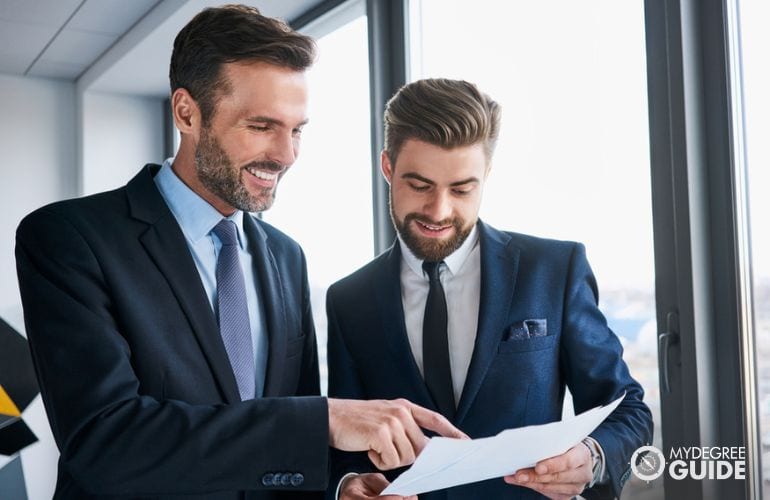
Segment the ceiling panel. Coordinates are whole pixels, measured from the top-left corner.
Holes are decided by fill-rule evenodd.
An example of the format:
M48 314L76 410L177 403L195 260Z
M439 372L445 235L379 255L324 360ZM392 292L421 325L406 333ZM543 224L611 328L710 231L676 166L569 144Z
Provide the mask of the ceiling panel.
M88 65L112 45L118 36L77 30L65 29L60 33L42 55L40 59L45 59L51 61L81 63Z
M0 19L15 22L51 26L57 29L65 22L80 4L82 0L0 0Z
M16 74L22 74L45 46L55 32L56 28L42 25L0 20L0 72Z
M30 76L69 80L73 80L83 72L87 68L87 64L78 64L44 60L46 59L39 59L28 74Z
M174 36L197 12L206 7L224 4L227 0L0 0L0 73L23 75L32 64L29 75L72 80L78 79L98 62L108 71L101 68L94 72L109 90L132 93L161 95L167 92L168 61ZM291 20L318 4L323 0L244 0L244 2L259 7L263 14ZM168 15L167 22L159 21L152 30L136 29L153 11L158 19ZM171 14L177 10L186 12L184 16L176 17ZM122 44L120 51L110 50L118 43Z
M18 75L23 74L29 65L29 58L11 51L6 51L10 49L0 49L0 69L1 67L0 74L4 73Z
M67 29L72 29L117 35L121 35L157 4L159 0L88 0L67 25Z

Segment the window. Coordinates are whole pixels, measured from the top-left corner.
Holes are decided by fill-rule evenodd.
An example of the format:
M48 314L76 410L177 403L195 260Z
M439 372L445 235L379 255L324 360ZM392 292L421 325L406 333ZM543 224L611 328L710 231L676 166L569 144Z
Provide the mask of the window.
M765 196L770 190L770 171L766 168L770 161L770 147L767 138L770 133L770 98L766 89L770 87L770 72L767 67L766 59L770 45L770 35L767 30L767 25L770 20L770 4L762 0L740 0L739 13L743 67L744 117L746 141L746 164L747 170L753 281L754 316L756 354L758 366L758 404L762 473L762 498L770 498L770 261L766 257L770 252L770 221L766 218L770 212L770 200Z
M481 218L498 228L552 238L584 242L600 288L600 306L625 348L624 356L634 377L642 384L656 423L654 444L660 447L660 411L655 306L644 15L642 2L552 0L543 2L517 2L503 9L495 0L477 0L470 9L464 1L423 0L410 3L411 79L434 77L461 78L475 83L503 106L502 128L480 214ZM663 478L648 484L632 477L624 489L623 498L663 499Z
M362 2L344 6L343 12L332 12L323 24L302 29L317 38L319 58L308 74L308 85L310 90L309 121L303 132L299 158L281 182L274 206L263 214L264 219L288 234L300 243L306 255L321 369L322 393L326 393L327 374L326 363L326 330L325 297L328 286L369 261L373 255L373 246L370 144L369 86L367 36L367 24Z

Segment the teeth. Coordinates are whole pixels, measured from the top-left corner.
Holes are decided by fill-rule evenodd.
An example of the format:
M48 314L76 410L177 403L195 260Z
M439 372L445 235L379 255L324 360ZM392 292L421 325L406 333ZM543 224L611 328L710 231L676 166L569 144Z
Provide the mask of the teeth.
M271 181L277 178L277 173L266 172L252 168L249 168L248 171L253 175L258 178L265 180Z
M445 228L440 226L435 226L427 224L421 222L419 223L428 229L434 231L439 231Z

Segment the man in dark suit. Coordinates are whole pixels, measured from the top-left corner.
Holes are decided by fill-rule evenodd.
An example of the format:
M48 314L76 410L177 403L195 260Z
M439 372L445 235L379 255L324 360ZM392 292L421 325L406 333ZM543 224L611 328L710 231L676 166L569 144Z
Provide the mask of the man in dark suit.
M428 499L570 498L581 493L588 498L618 497L628 474L630 457L636 448L651 441L652 421L640 385L630 377L620 344L597 307L596 284L582 245L500 231L478 220L478 212L499 128L500 106L468 82L430 78L406 85L389 101L385 115L386 145L381 157L382 171L389 184L391 216L399 237L393 246L372 262L330 287L327 297L328 324L329 396L348 398L403 398L439 411L472 438L488 437L505 429L560 421L566 386L572 394L576 413L611 402L625 393L624 401L589 437L562 455L506 477L447 489L419 496ZM375 472L361 454L335 454L331 485L339 484L339 499L374 498L389 481Z
M171 63L172 113L182 138L178 155L161 165L147 165L123 189L45 206L24 218L17 232L17 262L26 326L43 398L56 442L61 452L55 499L146 498L268 499L318 497L327 484L329 447L365 451L385 470L412 462L426 440L419 426L452 435L460 435L443 417L405 401L363 402L320 398L315 334L311 314L305 260L300 247L288 237L249 214L270 208L278 181L295 160L306 111L305 69L314 61L315 42L251 7L229 6L200 12L176 37Z

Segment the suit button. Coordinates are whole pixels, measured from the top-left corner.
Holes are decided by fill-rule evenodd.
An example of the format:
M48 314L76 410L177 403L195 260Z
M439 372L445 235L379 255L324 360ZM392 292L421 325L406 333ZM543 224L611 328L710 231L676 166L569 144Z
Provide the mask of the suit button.
M291 476L290 483L291 485L296 487L302 485L304 482L304 478L303 474L299 473L296 473Z
M291 482L292 474L287 472L282 474L280 480L280 484L283 486L289 486Z
M267 487L273 486L274 476L274 475L270 473L265 473L267 474L264 474L261 480L262 484Z

